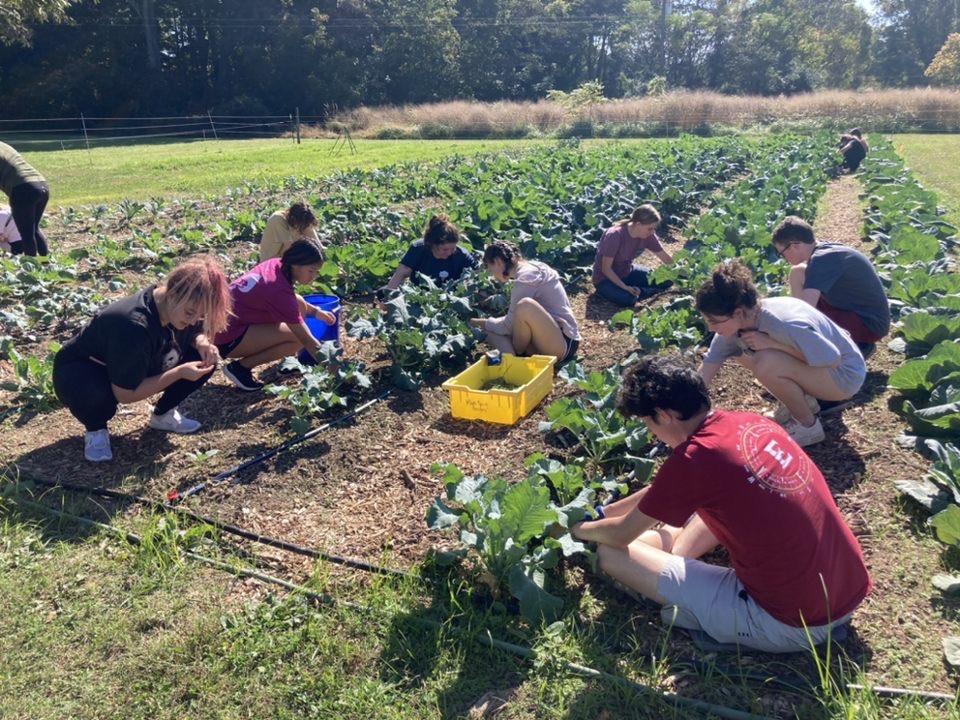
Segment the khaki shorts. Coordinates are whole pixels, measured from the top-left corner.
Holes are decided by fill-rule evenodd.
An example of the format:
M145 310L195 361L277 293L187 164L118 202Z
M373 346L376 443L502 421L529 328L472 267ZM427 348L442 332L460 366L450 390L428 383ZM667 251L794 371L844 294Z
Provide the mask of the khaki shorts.
M779 621L762 608L749 596L733 570L678 556L671 556L658 581L658 592L668 602L661 610L662 621L667 625L694 630L702 630L720 643L736 644L766 652L794 652L807 650L826 641L833 628L848 623L852 613L825 625L810 627L795 627Z

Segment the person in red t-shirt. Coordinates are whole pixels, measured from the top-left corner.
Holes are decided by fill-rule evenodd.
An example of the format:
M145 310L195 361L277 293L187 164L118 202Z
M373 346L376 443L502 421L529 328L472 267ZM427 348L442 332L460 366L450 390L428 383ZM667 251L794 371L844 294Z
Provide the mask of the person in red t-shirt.
M333 314L309 304L295 292L296 285L313 283L324 261L323 249L318 240L304 239L296 242L278 258L272 258L260 263L247 273L231 283L230 290L233 301L233 314L228 327L214 338L221 357L234 360L223 367L224 375L242 390L255 391L264 386L252 376L252 369L260 365L295 354L303 347L315 358L319 343L312 335L303 318L309 315L331 325L337 320Z
M598 543L600 567L619 582L664 606L662 614L665 623L705 633L715 640L768 652L798 652L825 641L834 627L844 624L873 587L858 543L842 517L817 466L778 424L755 414L720 411L712 412L707 388L694 367L678 356L645 357L625 375L618 406L625 415L638 417L673 451L649 486L605 508L600 519L580 523L572 529L577 538ZM719 567L696 559L722 543L728 550L733 568Z
M654 284L649 281L650 269L633 265L633 260L645 250L650 250L665 264L672 264L672 256L665 251L655 231L661 222L661 216L651 204L645 204L636 208L629 219L619 221L605 231L598 245L593 268L592 281L599 295L620 306L631 307L639 300L649 297L665 289L670 283Z

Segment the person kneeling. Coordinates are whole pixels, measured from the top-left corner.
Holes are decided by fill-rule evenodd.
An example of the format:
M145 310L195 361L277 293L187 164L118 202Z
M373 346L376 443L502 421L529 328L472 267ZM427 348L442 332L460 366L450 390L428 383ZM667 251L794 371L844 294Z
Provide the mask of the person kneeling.
M828 640L833 628L845 624L872 587L860 546L841 515L818 468L781 426L753 413L712 411L707 387L694 367L678 356L645 357L625 374L617 408L627 416L637 417L673 451L648 487L605 508L604 518L575 525L572 533L581 540L597 542L600 568L622 584L665 606L661 611L664 623L705 633L715 641L767 652L796 652ZM722 543L729 552L732 569L711 565L697 559Z
M230 296L222 268L210 257L190 259L176 267L162 284L150 287L104 308L78 334L61 348L54 359L53 380L56 395L85 427L85 458L94 463L113 458L107 426L120 404L132 403L162 392L148 424L153 429L189 434L200 428L200 422L181 416L176 406L207 381L219 362L218 350L209 339L226 326L230 307Z

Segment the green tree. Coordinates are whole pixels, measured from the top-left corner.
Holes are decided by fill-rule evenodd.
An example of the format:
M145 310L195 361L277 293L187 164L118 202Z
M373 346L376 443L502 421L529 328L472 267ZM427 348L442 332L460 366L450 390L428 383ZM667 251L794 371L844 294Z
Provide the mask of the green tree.
M877 13L876 20L878 27L874 36L871 65L875 76L884 84L895 86L924 84L924 72L946 40L949 33L960 31L960 4L954 0L876 0Z
M924 75L936 83L944 85L960 86L960 33L952 33L947 38L944 44L925 71Z
M30 46L33 32L32 26L42 23L61 23L66 21L68 8L71 0L4 0L0 5L0 45L11 45Z

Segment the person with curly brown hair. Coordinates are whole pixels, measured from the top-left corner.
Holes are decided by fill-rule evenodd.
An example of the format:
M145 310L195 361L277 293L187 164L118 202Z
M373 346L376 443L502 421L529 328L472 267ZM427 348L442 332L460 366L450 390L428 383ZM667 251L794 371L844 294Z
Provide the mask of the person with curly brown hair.
M423 232L423 238L409 246L398 267L383 290L396 290L409 278L417 283L417 274L428 276L438 285L457 279L466 271L475 269L478 264L476 258L461 245L463 238L460 231L449 219L446 215L434 215L429 220Z

